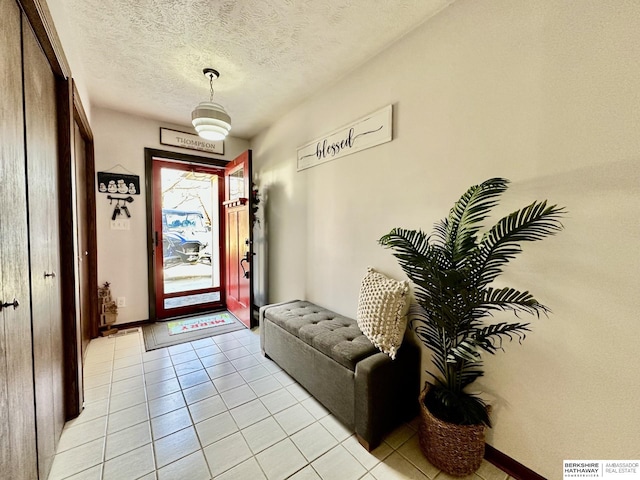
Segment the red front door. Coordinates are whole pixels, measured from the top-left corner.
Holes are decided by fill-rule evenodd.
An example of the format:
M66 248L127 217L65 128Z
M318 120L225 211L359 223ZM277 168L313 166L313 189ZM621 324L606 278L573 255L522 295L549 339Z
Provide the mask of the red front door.
M249 328L251 327L253 293L251 268L253 253L252 245L253 241L251 223L251 151L249 150L230 162L225 169L225 200L223 204L225 223L225 239L226 301L227 309Z

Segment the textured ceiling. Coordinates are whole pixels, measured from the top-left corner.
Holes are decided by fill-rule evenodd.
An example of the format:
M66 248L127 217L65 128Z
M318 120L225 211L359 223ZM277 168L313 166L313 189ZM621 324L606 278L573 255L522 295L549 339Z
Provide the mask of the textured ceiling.
M364 62L450 4L452 0L66 0L63 4L88 88L91 104L178 124L190 125L191 111L198 103L209 99L209 83L202 73L203 67L214 67L222 76L214 82L214 101L223 105L232 118L232 136L250 138L298 103Z

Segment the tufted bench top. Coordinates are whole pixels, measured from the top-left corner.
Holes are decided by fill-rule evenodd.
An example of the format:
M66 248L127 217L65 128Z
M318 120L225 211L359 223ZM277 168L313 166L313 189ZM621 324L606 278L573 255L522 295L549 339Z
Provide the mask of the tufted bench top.
M276 305L269 308L264 312L264 316L272 322L352 371L355 371L355 366L360 360L378 352L377 348L362 334L355 320L345 317L306 301L296 300L288 303Z

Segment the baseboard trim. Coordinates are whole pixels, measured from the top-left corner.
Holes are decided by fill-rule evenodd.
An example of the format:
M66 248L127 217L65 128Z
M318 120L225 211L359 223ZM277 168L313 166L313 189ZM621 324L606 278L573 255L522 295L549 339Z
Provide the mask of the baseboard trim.
M491 463L512 477L517 480L547 480L547 479L503 453L486 443L484 458Z
M124 323L117 324L112 324L111 327L114 328L118 329L118 331L125 330L133 328L141 327L150 323L154 323L152 321L147 319L148 320L141 320ZM98 331L98 335L94 338L96 338L100 337L100 333Z

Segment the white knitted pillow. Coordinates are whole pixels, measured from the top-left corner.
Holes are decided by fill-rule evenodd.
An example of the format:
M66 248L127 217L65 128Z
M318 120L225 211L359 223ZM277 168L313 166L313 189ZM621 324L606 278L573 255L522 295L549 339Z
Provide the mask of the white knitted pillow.
M409 282L391 279L369 267L362 282L360 292L357 313L357 324L364 335L379 349L394 359L403 339L407 323L406 317Z

